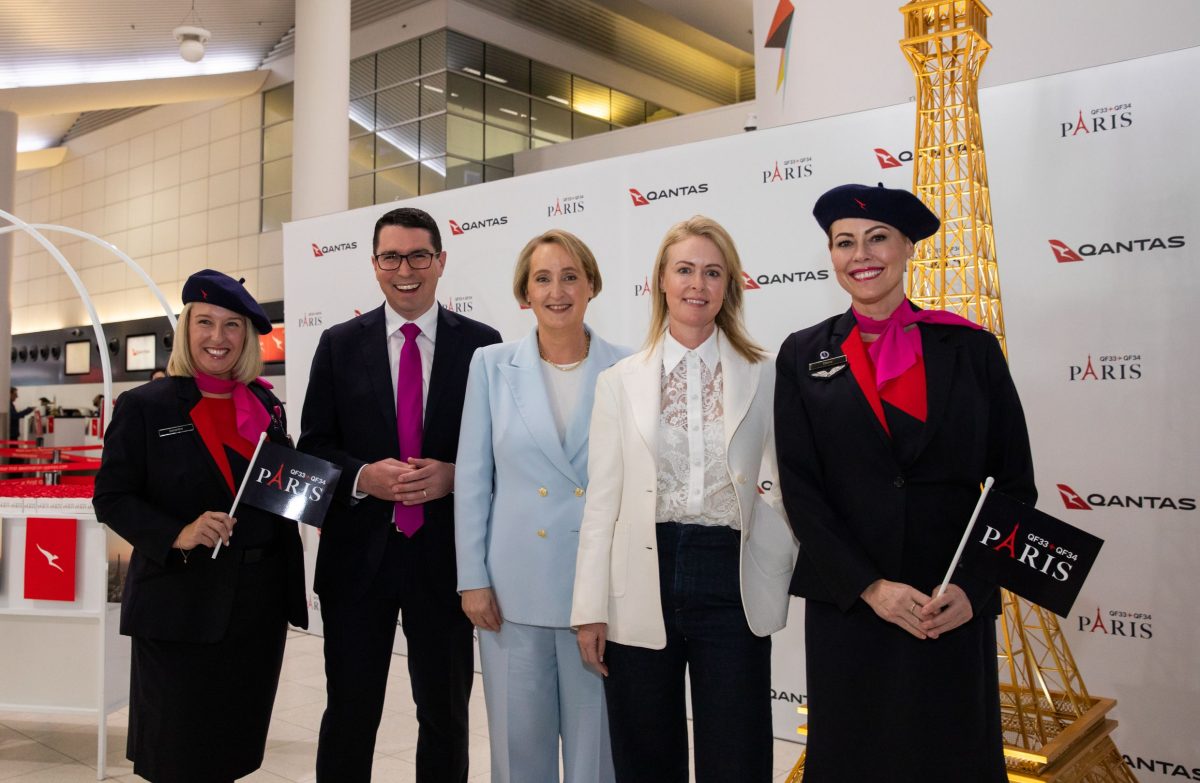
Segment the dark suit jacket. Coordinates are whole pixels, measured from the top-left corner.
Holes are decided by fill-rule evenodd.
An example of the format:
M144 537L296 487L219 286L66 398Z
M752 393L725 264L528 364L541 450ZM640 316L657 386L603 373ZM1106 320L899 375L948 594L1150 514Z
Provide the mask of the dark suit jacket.
M200 393L193 379L178 376L146 384L123 394L106 432L101 467L97 475L93 503L98 518L134 546L122 601L121 630L123 634L170 641L209 643L222 640L228 625L241 561L236 530L228 551L222 551L214 561L208 547L196 547L186 561L171 546L181 529L206 511L229 511L234 496L196 430L165 435L165 429L191 424L190 411L200 400ZM287 562L287 619L295 626L307 627L302 547L296 523L242 504L233 514L241 522L253 517L269 518L277 526ZM286 426L278 400L261 388L273 415L267 434L272 442L288 445Z
M297 448L343 466L343 473L322 530L313 589L325 600L352 600L364 594L380 566L389 535L396 535L392 518L394 504L370 497L355 501L350 494L359 470L365 465L399 454L394 394L385 327L384 305L325 331L315 352L302 417L302 434ZM439 307L436 340L424 420L422 456L448 462L455 461L462 409L471 358L478 347L500 342L500 334L491 327ZM424 549L421 559L426 584L457 604L452 495L425 503L425 526L411 542Z
M779 353L775 400L777 448L782 492L787 515L802 546L790 589L794 595L835 604L847 611L870 583L880 578L905 582L927 593L942 580L988 475L995 477L995 489L1032 505L1036 498L1030 447L1022 408L997 340L989 332L961 327L920 324L927 381L928 415L915 456L901 461L848 367L830 378L813 377L807 367L825 351L835 357L843 353L840 345L857 323L849 311L787 337ZM999 611L996 591L960 570L952 579L970 597L975 613Z

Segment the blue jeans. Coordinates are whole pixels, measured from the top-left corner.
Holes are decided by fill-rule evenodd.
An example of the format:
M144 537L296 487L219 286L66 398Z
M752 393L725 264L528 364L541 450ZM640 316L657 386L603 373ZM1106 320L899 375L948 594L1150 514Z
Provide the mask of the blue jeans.
M741 600L739 573L740 532L730 528L670 523L657 524L660 588L667 639L666 649L654 650L609 642L604 656L610 672L605 682L616 783L687 783L689 778L684 669L690 678L697 783L769 783L772 776L772 735L770 693L770 637L757 637L749 630Z

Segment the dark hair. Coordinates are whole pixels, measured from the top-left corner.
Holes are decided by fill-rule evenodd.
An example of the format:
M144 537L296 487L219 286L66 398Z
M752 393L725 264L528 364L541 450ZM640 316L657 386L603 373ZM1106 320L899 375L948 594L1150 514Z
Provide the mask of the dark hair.
M379 236L383 226L397 226L405 228L424 229L429 232L435 253L440 253L442 248L440 231L434 219L426 212L420 209L407 207L392 210L386 213L377 220L374 230L372 252L376 252L378 248Z

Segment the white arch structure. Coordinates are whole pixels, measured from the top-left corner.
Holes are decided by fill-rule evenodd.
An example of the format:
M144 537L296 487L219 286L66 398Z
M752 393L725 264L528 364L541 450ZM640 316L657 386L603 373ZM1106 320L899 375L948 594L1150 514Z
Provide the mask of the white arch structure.
M165 296L144 269L122 250L91 233L63 225L27 222L0 208L0 218L6 219L11 224L0 228L0 235L21 230L40 244L56 261L71 281L87 309L96 338L101 363L104 398L103 421L111 421L113 400L112 389L112 373L108 347L102 324L95 309L92 298L77 273L55 244L45 237L42 231L51 231L65 233L76 236L101 246L116 256L140 276L160 303L173 331L176 329L176 317Z

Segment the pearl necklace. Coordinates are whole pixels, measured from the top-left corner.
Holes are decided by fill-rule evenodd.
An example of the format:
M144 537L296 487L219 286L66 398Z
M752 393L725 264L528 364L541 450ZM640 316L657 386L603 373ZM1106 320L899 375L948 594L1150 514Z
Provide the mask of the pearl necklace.
M585 331L585 351L582 358L574 362L564 364L560 364L547 359L541 347L540 340L538 344L539 354L541 359L555 369L564 372L569 372L579 368L587 358L590 352L590 346L591 336L590 332Z

